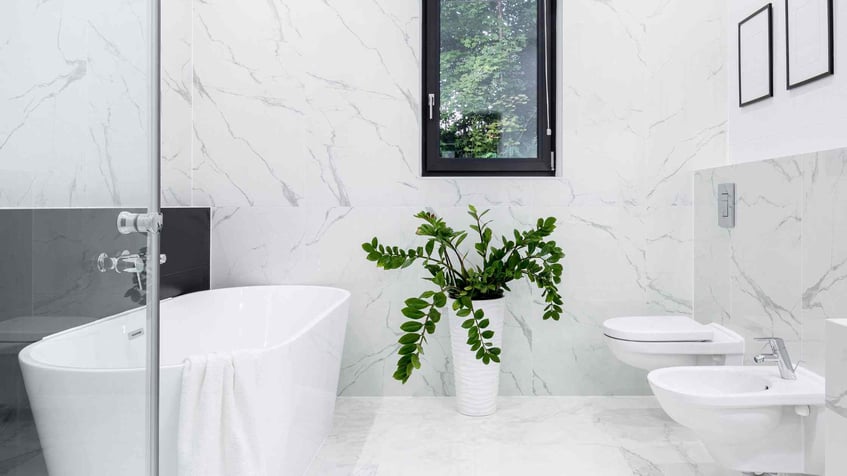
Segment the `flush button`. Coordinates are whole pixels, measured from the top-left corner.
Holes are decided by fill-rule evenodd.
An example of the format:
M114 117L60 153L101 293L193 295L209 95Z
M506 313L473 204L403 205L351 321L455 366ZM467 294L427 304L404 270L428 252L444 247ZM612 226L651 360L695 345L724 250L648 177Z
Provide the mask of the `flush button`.
M735 183L724 183L718 185L718 201L717 205L718 209L718 222L720 227L725 228L735 228Z

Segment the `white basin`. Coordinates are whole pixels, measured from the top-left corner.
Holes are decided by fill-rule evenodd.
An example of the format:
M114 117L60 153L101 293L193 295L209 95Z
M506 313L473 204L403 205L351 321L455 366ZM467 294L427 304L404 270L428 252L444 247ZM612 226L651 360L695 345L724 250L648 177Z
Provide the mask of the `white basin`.
M796 380L781 379L777 367L724 366L720 367L676 367L653 370L648 376L649 383L663 409L677 422L694 430L719 462L733 470L747 472L798 472L810 474L823 474L823 444L822 417L824 405L824 379L815 373L798 367Z

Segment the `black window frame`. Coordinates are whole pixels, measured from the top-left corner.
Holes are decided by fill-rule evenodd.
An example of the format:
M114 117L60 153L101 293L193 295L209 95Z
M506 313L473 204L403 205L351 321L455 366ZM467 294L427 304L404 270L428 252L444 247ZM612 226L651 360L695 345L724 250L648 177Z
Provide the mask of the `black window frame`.
M556 0L538 0L538 45L538 82L537 86L538 112L538 152L535 158L498 158L494 159L442 158L440 151L440 13L441 0L423 0L422 24L422 36L423 68L422 81L422 172L423 176L556 176L555 152L556 134L556 31L555 27L556 11ZM432 118L430 118L430 94L434 94L432 109ZM546 123L549 111L549 125ZM546 22L546 35L543 27ZM547 134L548 127L551 133Z

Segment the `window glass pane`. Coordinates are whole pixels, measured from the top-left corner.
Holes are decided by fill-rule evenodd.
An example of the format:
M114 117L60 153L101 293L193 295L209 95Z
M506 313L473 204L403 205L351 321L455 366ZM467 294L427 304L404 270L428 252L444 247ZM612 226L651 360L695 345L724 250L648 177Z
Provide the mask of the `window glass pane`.
M538 99L537 95L538 67L538 0L442 0L440 15L440 142L441 158L536 158L538 151Z

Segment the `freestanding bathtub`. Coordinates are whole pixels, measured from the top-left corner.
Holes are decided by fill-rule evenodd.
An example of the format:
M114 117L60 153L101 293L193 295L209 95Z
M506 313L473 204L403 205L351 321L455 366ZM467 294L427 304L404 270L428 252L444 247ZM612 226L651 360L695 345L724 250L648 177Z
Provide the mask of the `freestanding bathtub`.
M350 296L348 291L326 287L300 286L256 286L205 291L165 300L161 305L160 471L163 476L175 476L177 463L176 445L182 365L187 356L250 349L260 352L261 396L262 448L270 476L303 474L331 428ZM50 476L128 476L145 474L145 337L138 332L145 327L145 310L140 309L105 318L46 338L23 349L19 358Z

